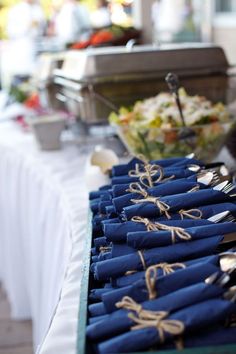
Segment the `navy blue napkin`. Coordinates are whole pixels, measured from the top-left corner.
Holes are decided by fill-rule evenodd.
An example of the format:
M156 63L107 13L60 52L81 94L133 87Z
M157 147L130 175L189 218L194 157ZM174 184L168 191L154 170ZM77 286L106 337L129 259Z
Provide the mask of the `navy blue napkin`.
M91 317L88 318L88 324L92 324L97 322L100 321L104 320L109 317L109 314L105 314L103 315Z
M221 236L216 236L189 242L181 243L165 247L155 248L148 250L143 251L143 259L146 265L146 268L151 265L163 262L171 262L182 261L194 258L198 255L198 257L209 255L213 253L217 248L217 247L224 237ZM123 275L128 271L137 270L143 270L144 267L139 253L137 253L119 257L108 260L101 262L97 262L95 266L95 278L99 280L107 279L107 277L117 277Z
M130 285L134 284L137 281L145 277L145 271L140 271L129 275L125 275L117 278L112 279L112 286L115 288L121 288ZM194 265L198 263L210 263L217 266L219 261L219 256L217 255L210 255L212 256L208 256L194 259L189 261L183 262L184 266L188 267ZM161 269L157 269L157 277L163 276L163 270ZM177 267L173 270L176 271L181 270L182 268Z
M92 304L88 306L89 315L93 317L97 316L101 316L107 313L105 308L102 302L97 303L93 304Z
M158 160L154 160L150 161L151 164L155 164L163 167L174 166L188 166L192 164L196 164L197 165L202 166L202 162L196 159L192 159L184 157L179 157L181 158L173 158ZM112 176L118 176L127 175L129 171L135 169L136 164L137 164L142 166L144 162L137 158L134 158L126 164L121 164L113 166L112 171Z
M223 192L211 189L203 189L190 194L186 193L168 196L160 198L160 201L165 203L171 208L167 211L171 213L179 211L183 209L185 210L215 203L215 204L229 200L229 196ZM153 217L161 215L160 209L153 203L149 202L145 202L136 204L123 208L123 212L126 218L130 219L134 216Z
M142 231L146 231L146 227L143 223L131 221L127 221L127 222L112 224L114 223L102 223L103 225L104 236L107 238L107 241L116 242L125 242L127 239L127 233L132 232ZM166 220L166 219L161 221L161 223L168 225L183 227L192 227L202 225L208 225L212 224L212 222L207 220L201 219L195 220L191 219L179 220L172 219L170 220ZM155 223L155 221L159 222L159 218L153 218L149 220Z
M112 195L110 194L111 192L111 191L109 192L108 190L101 190L103 191L97 190L99 191L93 191L89 193L89 200L92 200L100 198L105 195Z
M160 297L170 293L178 289L200 282L204 281L206 278L214 273L219 271L219 267L209 263L204 264L197 264L178 271L165 276L162 276L156 280L155 287L157 293L157 297ZM148 292L145 279L142 279L129 286L118 289L111 290L110 292L104 293L101 298L108 314L116 310L115 304L122 299L123 296L129 296L139 303L148 300L149 298Z
M212 204L211 204L204 206L200 206L196 209L199 209L202 213L202 219L206 219L211 217L222 212L226 211L226 210L232 213L232 214L236 214L236 204L228 202L224 202L226 203ZM171 219L173 220L177 220L181 219L181 217L179 213L171 213ZM158 218L156 218L158 222L163 222L161 221L166 220L166 216L162 216Z
M138 249L144 249L156 247L160 247L169 245L173 244L172 236L170 231L153 231L149 232L145 231L143 232L132 232L127 234L127 245L133 248ZM184 231L192 238L182 238L178 236L174 236L174 243L183 242L204 238L236 232L236 223L230 222L224 222L226 223L221 223L185 228Z
M111 254L111 258L119 257L125 255L134 253L137 251L134 248L130 247L126 244L117 243L113 243L112 245Z
M221 345L232 344L236 344L236 327L224 327L219 325L217 326L211 326L211 328L197 331L197 333L191 334L186 335L181 338L183 343L184 348L199 347L213 346L215 347ZM176 349L175 345L171 343L161 345L160 350L172 349ZM227 348L222 346L221 350L222 354L226 349L228 352L228 345Z
M181 321L184 325L184 333L193 332L194 330L196 333L199 329L208 328L212 325L220 324L225 319L236 311L236 306L234 303L221 299L211 299L185 308L168 316L167 319ZM147 349L153 346L161 343L161 338L158 331L154 326L142 329L134 330L108 340L98 345L98 349L99 353L125 353L138 351ZM174 336L166 332L165 333L165 341L171 340Z
M164 178L168 178L173 176L173 179L186 178L188 177L196 174L196 172L188 169L189 168L175 167L166 167L168 168L164 168L163 173L164 171ZM112 177L111 180L111 182L112 186L120 184L129 184L133 182L139 182L139 177L132 177L127 175L127 176ZM159 175L160 174L156 174L156 180ZM155 180L155 177L153 177L153 180Z
M110 242L108 241L106 237L102 236L102 237L95 238L94 241L94 246L95 246L97 251L99 251L100 246L101 247L104 247L109 246Z
M96 288L98 289L93 289L90 291L89 298L92 301L96 301L100 300L101 301L102 294L107 293L105 292L109 292L112 290L108 288Z
M107 212L106 208L110 206L113 206L113 204L111 200L107 200L109 201L100 201L98 204L98 209L100 214L105 215L107 214Z
M105 210L107 218L115 218L119 216L116 212L114 207L113 204L109 206L107 206L106 205Z
M224 293L224 289L214 285L206 284L202 282L189 286L157 299L141 303L141 305L144 310L159 311L166 311L169 313L173 313L183 308L214 298L219 297ZM127 315L131 311L122 309L112 313L109 317L106 317L105 321L99 321L87 327L87 334L88 338L94 341L103 340L127 331L135 324ZM96 304L91 306L96 306Z
M203 189L207 187L206 185L192 181L185 180L179 179L181 180L176 180L167 182L159 185L155 187L147 189L147 193L152 196L159 197L176 194L188 192L189 191L198 185L200 187L199 188ZM126 207L130 205L133 205L132 199L139 199L143 198L140 194L136 193L127 193L127 194L117 197L113 198L112 202L114 206L117 213L120 213L123 209L123 207Z
M129 189L130 183L127 183L123 184L113 185L111 191L113 197L118 197L130 193L126 191ZM173 182L179 180L177 181L184 182L193 182L197 183L197 173L186 178L173 179L171 180ZM166 182L157 183L153 184L156 186L154 187L162 186L165 184L170 182L171 181L166 181Z

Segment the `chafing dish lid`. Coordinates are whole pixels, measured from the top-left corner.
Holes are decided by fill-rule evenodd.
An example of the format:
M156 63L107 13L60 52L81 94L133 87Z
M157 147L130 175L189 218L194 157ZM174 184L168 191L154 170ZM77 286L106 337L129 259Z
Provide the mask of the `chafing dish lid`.
M57 76L80 82L93 82L97 80L103 80L111 78L113 81L122 77L136 75L145 75L153 73L165 73L168 71L210 74L216 72L224 72L228 69L229 65L223 49L214 45L196 44L179 44L177 45L162 45L161 47L147 46L135 46L129 51L124 47L93 48L84 50L73 51L69 51L65 54L65 58L62 68L54 70L54 75Z

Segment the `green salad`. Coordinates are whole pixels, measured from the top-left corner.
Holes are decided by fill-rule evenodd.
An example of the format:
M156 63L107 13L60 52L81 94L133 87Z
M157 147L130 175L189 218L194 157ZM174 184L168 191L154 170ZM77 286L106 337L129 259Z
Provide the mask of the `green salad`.
M228 111L224 104L220 103L214 104L205 97L196 95L192 96L188 95L182 87L179 92L183 112L187 126L191 127L195 131L196 136L191 142L179 139L179 132L182 126L180 115L174 97L169 93L161 93L154 97L146 99L141 101L137 101L131 109L125 107L121 107L118 114L113 112L110 115L109 120L111 124L116 126L118 133L130 152L137 154L141 153L150 158L161 158L182 155L195 152L199 158L210 160L220 148L231 125L230 116Z

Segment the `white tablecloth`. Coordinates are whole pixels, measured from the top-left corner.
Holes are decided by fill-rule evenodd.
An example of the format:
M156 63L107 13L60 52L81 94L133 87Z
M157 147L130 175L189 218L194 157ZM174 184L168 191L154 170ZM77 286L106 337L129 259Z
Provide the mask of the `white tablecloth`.
M84 168L86 160L86 155L80 152L76 146L68 145L58 152L40 152L36 146L32 134L23 133L11 123L0 123L0 278L8 294L12 311L12 317L16 319L32 318L35 349L39 354L75 354L76 335L80 284L84 242L86 237L87 205L87 192L84 180Z

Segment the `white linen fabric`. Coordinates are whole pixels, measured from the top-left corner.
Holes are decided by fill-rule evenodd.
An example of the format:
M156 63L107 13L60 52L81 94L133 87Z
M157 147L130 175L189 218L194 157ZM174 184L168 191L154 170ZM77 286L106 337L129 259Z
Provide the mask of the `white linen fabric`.
M35 352L42 354L74 354L76 350L76 339L81 273L83 258L83 250L86 237L86 230L88 203L88 195L84 178L87 155L78 150L75 146L65 146L61 151L53 152L40 152L36 146L32 135L28 133L23 133L13 123L0 123L0 278L8 294L12 311L12 317L16 319L32 318Z

